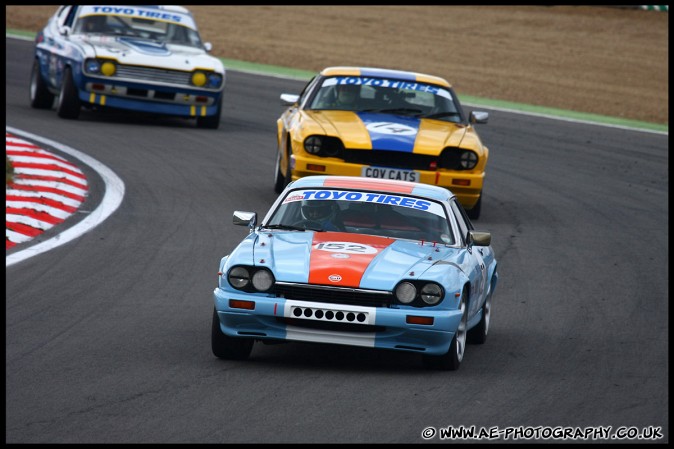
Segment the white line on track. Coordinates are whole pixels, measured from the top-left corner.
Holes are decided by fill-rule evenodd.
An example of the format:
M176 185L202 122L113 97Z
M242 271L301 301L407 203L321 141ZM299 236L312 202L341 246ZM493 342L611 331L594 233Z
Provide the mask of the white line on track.
M57 235L45 241L12 254L6 257L6 267L47 251L71 241L90 231L101 223L117 210L123 199L125 191L125 186L122 180L108 167L91 157L73 148L40 136L11 127L7 126L6 131L12 134L32 140L50 146L79 160L90 167L99 174L105 185L105 191L102 201L94 211L81 221ZM51 183L62 185L57 188L67 189L63 183ZM71 186L66 186L70 189L75 189Z

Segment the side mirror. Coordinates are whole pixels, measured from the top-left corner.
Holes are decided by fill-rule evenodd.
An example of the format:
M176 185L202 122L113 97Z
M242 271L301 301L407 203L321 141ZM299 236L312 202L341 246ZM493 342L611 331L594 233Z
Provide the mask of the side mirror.
M212 48L213 48L211 43L210 42L206 42L202 44L206 52L211 52Z
M68 36L71 32L71 27L69 26L60 26L58 30L60 34L61 34L64 36Z
M489 246L491 243L491 233L472 230L468 232L468 241L469 245L480 246Z
M257 213L255 212L235 211L233 214L233 224L240 226L246 226L249 228L249 232L253 232L254 229L257 223Z
M299 98L299 95L289 94L281 94L280 98L282 107L283 106L290 106L294 105L298 102Z
M470 123L475 124L479 123L483 124L487 124L489 117L489 113L488 112L480 111L472 111L470 114L469 119Z

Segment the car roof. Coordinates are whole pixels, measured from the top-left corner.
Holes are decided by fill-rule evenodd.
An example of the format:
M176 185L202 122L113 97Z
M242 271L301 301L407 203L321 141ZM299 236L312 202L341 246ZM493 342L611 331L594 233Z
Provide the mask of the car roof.
M378 77L400 79L410 81L422 82L439 85L447 87L451 87L450 83L446 80L440 77L416 72L369 67L336 66L334 67L327 67L320 72L320 75L326 76L355 76Z
M427 198L439 201L443 201L451 199L454 195L452 192L445 188L428 184L424 184L405 181L347 176L306 176L295 181L289 186L293 189L300 189L326 187L341 189L367 190L395 194L408 194Z

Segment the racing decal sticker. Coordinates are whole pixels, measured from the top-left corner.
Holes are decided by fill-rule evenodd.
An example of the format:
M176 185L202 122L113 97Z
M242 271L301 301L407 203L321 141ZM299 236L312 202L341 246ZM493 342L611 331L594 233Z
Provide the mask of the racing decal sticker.
M332 255L333 258L340 259L347 259L351 257L347 254L341 253L336 253Z
M326 79L321 86L342 85L354 85L367 86L411 90L436 94L440 88L438 86L416 82L411 79L389 79L377 77L339 76Z
M443 207L438 203L418 198L380 193L336 190L304 190L294 192L283 200L283 204L300 201L309 200L335 200L350 201L368 203L374 203L411 208L426 211L442 217L445 217ZM354 187L368 187L367 181L354 179ZM387 181L379 181L378 179L377 184L370 182L369 186L378 185L388 185ZM329 177L325 182L326 186L330 184ZM412 189L405 186L402 188L406 191ZM341 182L340 186L346 186L344 182Z
M349 242L322 242L314 245L314 249L342 254L373 254L377 253L377 249L371 246L362 244L357 244Z
M375 121L366 124L366 128L372 133L383 134L388 134L394 136L412 136L417 134L418 129L402 124L391 122L385 122L387 121L379 122Z
M382 115L375 113L358 112L357 114L364 124L369 133L373 150L388 150L404 152L413 152L417 135L421 120L417 118L409 117L396 116L392 119L386 121L382 121Z
M310 261L308 283L327 285L333 285L356 288L360 286L360 282L363 274L369 265L379 253L395 241L391 239L375 236L336 232L314 233ZM334 257L335 254L344 254L350 256L342 263Z
M434 202L418 198L380 193L337 190L303 190L294 192L283 200L283 204L300 201L309 200L337 200L370 203L375 203L387 205L404 207L427 211L439 216L444 217L444 211L439 203ZM386 181L379 181L377 185L383 185L388 184ZM330 182L329 177L325 182L327 186ZM342 182L340 186L346 186ZM370 182L370 187L374 184ZM362 183L359 187L363 187Z
M168 11L164 10L159 6L146 6L142 7L128 6L98 5L86 5L81 6L80 17L95 14L115 15L135 17L147 19L171 22L178 23L189 27L195 30L196 26L192 18L187 15L177 13L174 11Z

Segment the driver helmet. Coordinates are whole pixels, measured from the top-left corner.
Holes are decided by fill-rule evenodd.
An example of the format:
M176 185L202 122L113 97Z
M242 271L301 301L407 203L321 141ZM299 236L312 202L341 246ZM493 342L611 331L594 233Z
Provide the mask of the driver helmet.
M341 104L353 104L360 95L360 90L361 86L353 84L341 84L336 86L337 94L337 101Z
M86 18L84 28L86 32L103 32L106 28L106 24L107 20L106 16L102 15L94 15Z
M333 205L330 201L316 200L304 200L301 207L301 213L304 219L314 221L325 221L334 217L334 210Z

